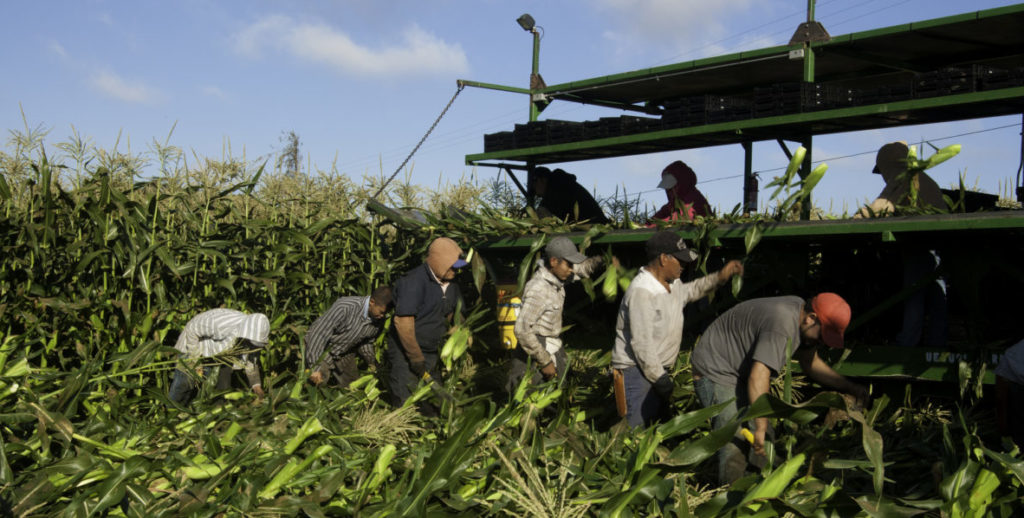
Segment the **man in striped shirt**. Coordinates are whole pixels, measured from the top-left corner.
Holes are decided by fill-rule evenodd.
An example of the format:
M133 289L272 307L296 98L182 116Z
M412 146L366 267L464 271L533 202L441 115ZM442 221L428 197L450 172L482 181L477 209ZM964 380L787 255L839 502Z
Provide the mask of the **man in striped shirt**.
M359 377L356 355L361 356L367 364L376 369L377 363L374 352L374 339L380 334L387 311L392 305L392 292L390 286L380 286L369 296L347 296L338 298L326 313L319 317L311 326L305 336L305 365L312 370L310 380L318 386L332 375L337 386L343 388Z
M233 370L244 370L251 389L262 398L264 394L257 362L259 351L267 345L270 327L269 319L262 313L247 314L233 309L219 308L201 313L189 321L178 338L175 347L184 357L184 364L189 368L194 368L201 378L208 369L218 369L217 391L230 389ZM175 372L169 391L169 399L180 404L186 404L194 397L197 387L191 376L180 368ZM223 365L201 365L201 359L212 358L224 354L218 361Z

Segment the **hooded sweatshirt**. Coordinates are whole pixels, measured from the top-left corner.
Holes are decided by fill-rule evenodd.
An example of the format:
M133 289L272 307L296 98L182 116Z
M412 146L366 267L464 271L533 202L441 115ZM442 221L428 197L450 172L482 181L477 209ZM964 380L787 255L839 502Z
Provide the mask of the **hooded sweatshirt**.
M663 170L662 175L672 175L676 181L674 186L665 190L668 202L655 213L653 218L665 220L692 220L696 215L707 216L711 213L709 203L696 187L697 178L693 170L681 161L674 161Z
M598 203L583 186L576 181L576 176L557 168L549 174L547 189L540 203L540 207L547 209L551 214L560 219L568 219L572 221L587 220L592 223L608 223L607 219Z

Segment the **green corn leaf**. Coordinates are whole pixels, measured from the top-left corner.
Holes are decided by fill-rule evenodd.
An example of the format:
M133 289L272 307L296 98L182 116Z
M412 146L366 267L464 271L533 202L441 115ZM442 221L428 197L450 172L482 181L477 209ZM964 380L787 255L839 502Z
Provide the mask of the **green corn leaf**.
M744 235L745 252L748 256L757 245L763 236L762 222L756 222L747 229Z
M658 433L665 439L669 439L681 435L687 434L699 426L706 423L730 403L730 401L719 404L675 416L675 417L658 426Z
M693 465L706 459L713 455L723 446L731 440L738 430L740 423L736 421L695 440L677 446L665 459L655 465L675 468Z
M998 452L982 447L984 454L999 463L1013 474L1022 485L1024 485L1024 460L1019 456L1013 456L1003 453Z
M769 474L762 483L759 484L745 495L740 506L757 500L778 498L789 485L806 460L806 456L803 452L790 458L780 467Z

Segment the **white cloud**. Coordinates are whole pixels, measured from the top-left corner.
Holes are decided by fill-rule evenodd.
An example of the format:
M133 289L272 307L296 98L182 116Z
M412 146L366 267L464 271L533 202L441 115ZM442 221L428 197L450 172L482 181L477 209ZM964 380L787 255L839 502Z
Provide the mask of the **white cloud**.
M224 100L228 97L223 90L216 86L210 85L202 86L201 90L204 95Z
M241 54L257 58L266 47L309 62L328 66L343 73L361 76L398 76L465 73L468 69L468 61L460 45L448 43L414 25L404 30L401 43L392 47L372 48L359 44L343 32L322 23L302 23L286 16L276 15L266 17L248 26L233 36L234 49Z
M67 53L63 46L55 40L52 40L49 45L49 49L55 54L62 58L67 58Z
M728 48L735 44L730 31L737 31L736 20L750 20L749 16L753 10L763 11L768 6L767 2L748 0L698 1L690 0L598 0L597 4L600 9L611 12L616 20L616 28L605 32L604 37L613 43L620 54L632 54L644 51L650 51L652 44L659 45L678 59L693 59L729 52ZM720 41L726 38L733 44ZM752 48L744 43L744 48Z
M140 82L127 80L109 71L95 73L90 79L92 86L107 96L126 102L137 103L147 103L157 101L162 95L159 90Z

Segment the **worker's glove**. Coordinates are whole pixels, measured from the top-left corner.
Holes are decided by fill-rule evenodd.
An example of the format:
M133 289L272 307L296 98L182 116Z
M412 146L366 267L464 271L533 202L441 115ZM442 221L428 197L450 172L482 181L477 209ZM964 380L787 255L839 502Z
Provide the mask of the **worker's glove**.
M411 361L409 364L409 368L412 373L418 378L422 378L426 370L425 360L420 360L418 361Z
M675 386L674 382L670 376L666 373L659 378L654 385L654 389L658 394L667 404L671 404L672 400L672 396Z

